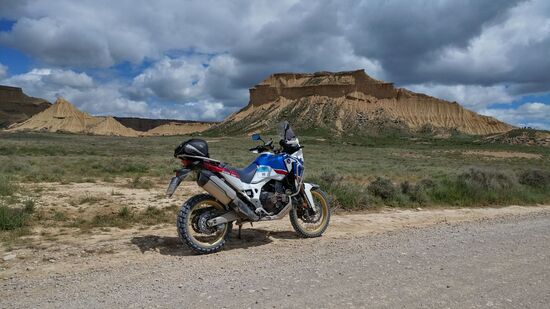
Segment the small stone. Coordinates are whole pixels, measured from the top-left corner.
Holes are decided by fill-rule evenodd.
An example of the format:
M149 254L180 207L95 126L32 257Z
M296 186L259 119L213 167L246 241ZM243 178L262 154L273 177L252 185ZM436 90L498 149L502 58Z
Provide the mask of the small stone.
M249 293L254 293L256 291L254 290L249 290Z
M266 287L262 287L262 291L263 289L265 291L269 289Z
M52 258L52 259L47 260L51 263L55 263L56 261L56 260Z
M17 255L13 253L14 254L9 254L2 257L3 261L7 261L15 259Z
M29 266L27 267L26 268L27 271L31 271L34 270L34 267Z
M423 209L419 207L415 209L418 211L421 211Z

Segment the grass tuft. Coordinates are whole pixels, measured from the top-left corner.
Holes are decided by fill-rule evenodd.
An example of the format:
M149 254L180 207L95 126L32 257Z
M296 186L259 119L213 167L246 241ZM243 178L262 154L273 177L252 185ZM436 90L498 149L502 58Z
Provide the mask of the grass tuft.
M145 179L139 176L135 176L137 177L132 178L132 180L128 182L127 186L130 188L139 189L150 189L154 187L154 183L151 180Z
M0 175L0 196L12 196L16 193L17 193L19 189L18 185L15 184L10 177Z

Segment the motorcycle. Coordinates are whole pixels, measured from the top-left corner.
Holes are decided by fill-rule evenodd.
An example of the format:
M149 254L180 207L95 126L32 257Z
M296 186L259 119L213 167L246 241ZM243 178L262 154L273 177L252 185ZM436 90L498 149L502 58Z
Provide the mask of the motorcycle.
M265 142L259 134L252 134L252 140L263 143L249 150L260 155L245 169L236 169L220 161L210 158L207 142L201 139L191 139L184 142L175 149L174 156L182 161L182 168L177 170L168 187L166 194L170 198L184 179L191 171L197 172L197 184L209 194L198 194L188 199L182 206L177 217L177 229L179 238L195 252L201 254L218 252L223 248L232 230L233 223L239 226L239 238L242 224L262 221L279 220L289 214L291 224L299 236L308 238L321 236L327 228L330 220L331 210L327 196L318 185L303 182L304 176L304 161L302 147L287 121L281 125L281 139L277 150L273 145L273 140Z

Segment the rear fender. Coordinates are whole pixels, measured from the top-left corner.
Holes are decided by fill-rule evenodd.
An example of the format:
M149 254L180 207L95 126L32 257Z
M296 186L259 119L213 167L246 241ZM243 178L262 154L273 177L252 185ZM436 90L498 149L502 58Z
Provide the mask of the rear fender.
M174 193L178 187L190 172L192 170L190 169L183 168L179 170L176 170L176 176L174 176L171 180L166 192L166 197L171 197Z

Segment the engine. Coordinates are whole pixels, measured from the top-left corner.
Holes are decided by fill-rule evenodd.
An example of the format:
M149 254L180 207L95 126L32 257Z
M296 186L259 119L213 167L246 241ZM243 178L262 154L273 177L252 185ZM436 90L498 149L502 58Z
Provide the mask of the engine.
M263 207L266 211L272 215L277 213L288 204L289 200L289 196L285 193L285 189L283 183L279 181L272 181L264 186L260 194L260 201Z

